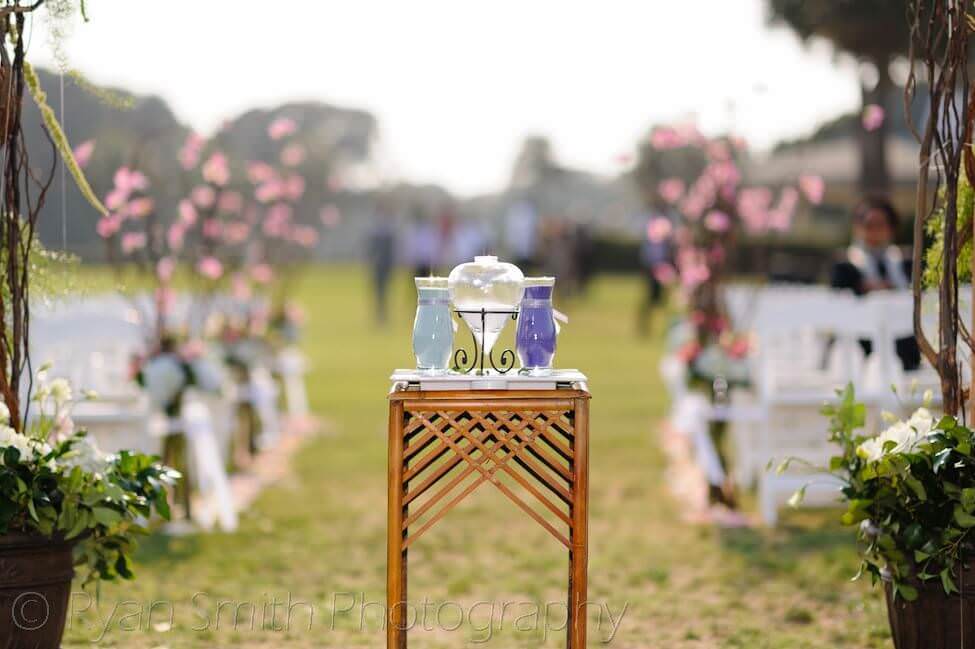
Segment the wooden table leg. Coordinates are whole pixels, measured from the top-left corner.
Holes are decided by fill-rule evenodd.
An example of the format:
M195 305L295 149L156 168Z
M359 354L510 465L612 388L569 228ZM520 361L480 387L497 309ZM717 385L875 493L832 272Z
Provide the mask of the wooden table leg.
M403 546L406 534L402 527L407 513L403 505L404 495L403 475L404 471L403 454L404 444L404 410L402 402L392 402L390 409L389 433L387 561L387 608L386 623L387 649L407 649L407 610L407 551Z
M587 398L577 398L575 402L574 422L575 434L573 472L573 495L568 604L567 645L568 649L585 649L587 624L588 521L589 470L588 463L589 403Z

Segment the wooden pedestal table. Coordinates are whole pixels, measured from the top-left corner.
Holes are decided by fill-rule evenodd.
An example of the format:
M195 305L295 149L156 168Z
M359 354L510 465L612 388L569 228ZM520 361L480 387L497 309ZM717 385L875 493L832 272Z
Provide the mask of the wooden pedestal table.
M569 556L567 648L584 649L586 642L586 615L588 544L588 478L589 394L585 387L585 377L570 383L536 383L524 390L524 381L481 383L505 389L478 389L478 378L457 377L464 389L449 389L451 381L441 381L432 390L421 381L399 380L404 374L398 371L390 397L388 487L387 649L406 649L408 628L407 561L409 548L458 504L484 484L492 484L568 549Z

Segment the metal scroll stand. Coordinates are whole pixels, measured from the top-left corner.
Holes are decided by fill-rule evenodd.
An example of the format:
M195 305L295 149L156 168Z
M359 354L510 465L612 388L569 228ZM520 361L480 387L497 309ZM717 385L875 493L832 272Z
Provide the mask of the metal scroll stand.
M503 309L499 310L482 308L478 310L455 309L454 313L463 319L463 315L480 315L481 321L480 343L472 327L473 354L469 355L466 349L461 347L456 350L453 357L454 364L453 370L467 375L477 368L476 375L483 375L487 373L485 366L484 339L486 327L486 320L488 315L508 315L513 320L517 319L518 309ZM498 363L494 362L493 350L487 354L487 362L489 367L499 374L506 374L515 366L515 355L512 350L506 349L501 353Z

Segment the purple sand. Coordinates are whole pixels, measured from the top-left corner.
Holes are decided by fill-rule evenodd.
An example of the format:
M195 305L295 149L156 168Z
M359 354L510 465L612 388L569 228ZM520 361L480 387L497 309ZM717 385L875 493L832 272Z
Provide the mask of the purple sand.
M527 286L518 318L516 337L516 349L522 366L528 368L547 368L551 366L556 347L556 331L551 302L553 287L549 286Z

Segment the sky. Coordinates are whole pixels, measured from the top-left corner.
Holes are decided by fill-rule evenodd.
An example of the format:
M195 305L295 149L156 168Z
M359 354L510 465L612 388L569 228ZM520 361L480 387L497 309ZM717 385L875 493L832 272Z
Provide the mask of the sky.
M296 100L317 100L372 112L380 124L379 150L388 181L435 182L463 195L494 191L504 187L523 136L548 135L559 162L606 175L620 170L621 160L654 122L694 119L706 133L734 130L760 150L780 139L810 132L818 123L859 105L857 70L851 61L836 58L824 43L802 44L786 29L768 27L764 0L545 0L410 0L87 0L90 23L77 22L66 45L70 65L95 82L163 96L181 120L204 133L244 110ZM29 57L36 63L52 62L45 26L38 19Z

